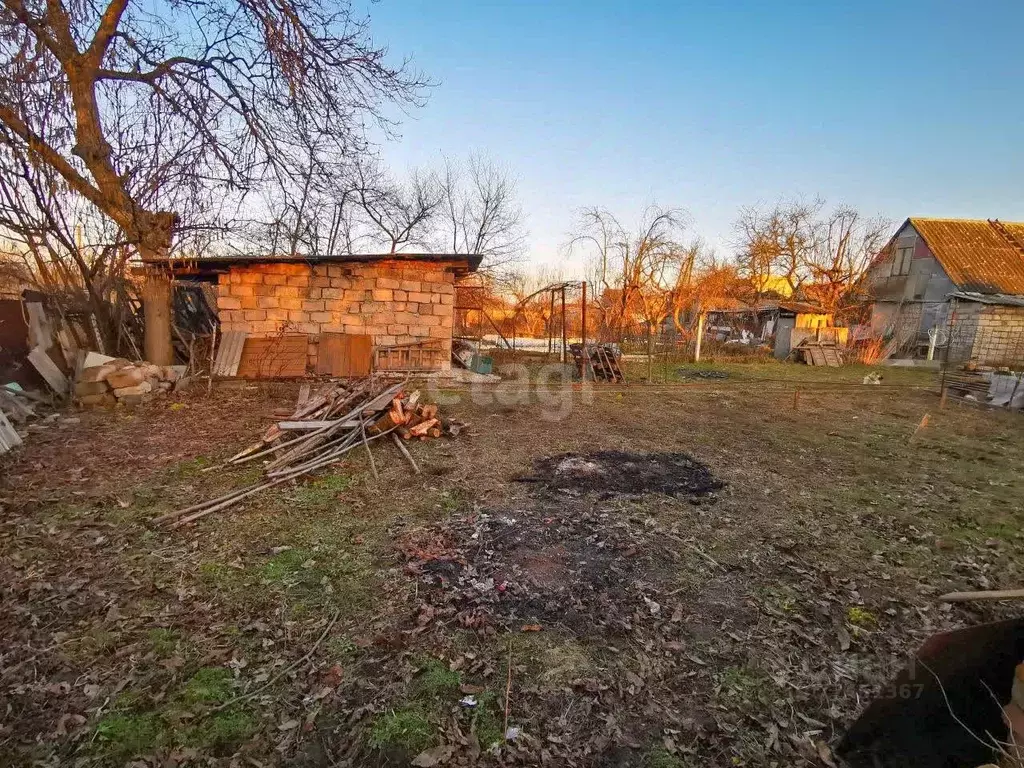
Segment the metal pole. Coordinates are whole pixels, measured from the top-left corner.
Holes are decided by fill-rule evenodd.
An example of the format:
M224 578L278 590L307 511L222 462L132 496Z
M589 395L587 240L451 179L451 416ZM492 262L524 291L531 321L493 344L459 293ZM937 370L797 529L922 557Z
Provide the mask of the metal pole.
M705 317L704 313L700 312L698 316L697 332L696 336L695 345L694 363L699 363L700 359L702 339L704 327Z
M566 362L567 342L566 315L566 293L564 284L561 289L561 310L562 338L561 361L563 364Z
M946 384L946 377L953 337L952 337L955 314L958 300L955 297L950 304L946 348L944 358L940 387L940 410L945 407L947 395Z
M553 289L550 293L550 304L548 326L548 357L552 354L553 349L554 327L555 297L555 292Z
M585 349L587 341L587 284L584 280L581 285L582 290L581 309L581 346Z

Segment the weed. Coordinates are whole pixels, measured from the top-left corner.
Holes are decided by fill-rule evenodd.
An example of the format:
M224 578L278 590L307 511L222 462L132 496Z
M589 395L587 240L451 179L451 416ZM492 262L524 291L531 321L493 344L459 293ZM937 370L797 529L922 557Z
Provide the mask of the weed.
M223 667L205 667L198 670L189 680L182 689L181 696L182 701L188 704L219 704L225 702L231 697L234 679L231 670Z
M280 552L272 557L261 569L261 576L269 582L284 582L305 581L309 576L315 562L310 551L299 548L293 548Z
M377 718L370 730L368 743L371 748L386 750L396 749L415 755L427 748L435 741L435 729L422 713L411 709L391 711Z
M452 670L443 661L428 656L423 661L414 685L417 696L424 698L434 699L457 692L462 681L460 673Z
M232 751L254 733L257 723L248 712L240 709L230 708L224 711L213 713L187 732L185 736L186 743L198 747L203 747L225 753Z
M101 746L102 751L116 759L123 760L150 752L166 739L165 725L156 713L114 712L103 717L97 725L95 731L96 740Z
M502 711L498 704L498 697L493 692L484 692L478 696L478 703L473 712L471 723L471 730L476 733L479 744L485 750L504 739Z
M352 478L346 475L336 474L329 474L299 488L295 495L297 502L312 506L324 506L336 500L339 493L348 489L352 484Z
M850 606L847 611L847 619L851 625L862 627L869 627L877 624L877 618L874 614L867 610L858 606Z
M688 763L681 758L669 752L663 748L659 747L649 750L645 756L643 763L645 768L688 768Z
M327 649L332 658L342 661L346 661L350 660L356 656L359 649L352 639L346 636L340 637L332 637L327 642Z
M177 634L172 630L165 628L154 628L149 631L148 636L150 645L154 653L159 657L165 657L169 656L176 650L179 638Z

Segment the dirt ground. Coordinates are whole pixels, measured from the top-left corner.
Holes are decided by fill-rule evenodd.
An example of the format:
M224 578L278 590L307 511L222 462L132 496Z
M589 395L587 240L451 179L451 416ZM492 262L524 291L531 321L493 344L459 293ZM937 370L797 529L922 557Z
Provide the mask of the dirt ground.
M130 412L89 412L34 433L18 456L4 458L0 526L0 702L0 765L264 766L390 765L749 766L832 765L831 744L923 638L936 631L1009 614L1013 606L940 604L935 596L953 589L1018 587L1023 583L1024 447L1021 416L952 403L943 411L918 372L896 372L880 386L861 385L862 369L718 366L725 379L665 369L654 384L540 395L513 381L493 390L432 392L446 413L472 424L460 437L410 445L424 472L415 476L392 446L375 447L378 480L360 452L318 478L268 492L176 532L152 526L150 518L253 480L259 468L218 469L216 464L250 443L278 409L294 402L296 386L278 385L189 393Z

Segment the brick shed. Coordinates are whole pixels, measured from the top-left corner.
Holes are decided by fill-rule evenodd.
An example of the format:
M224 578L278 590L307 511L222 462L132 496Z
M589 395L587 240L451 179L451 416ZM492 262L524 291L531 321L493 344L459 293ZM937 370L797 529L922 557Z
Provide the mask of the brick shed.
M449 368L455 309L455 282L478 267L482 257L471 255L427 254L343 255L300 258L240 257L168 262L176 278L215 282L221 334L242 330L248 335L239 375L246 375L246 359L257 359L261 350L276 350L289 359L274 370L262 370L262 375L300 375L305 372L339 375L365 374L367 365L377 369L404 370L444 370Z
M950 359L959 362L970 361L981 365L1018 367L1024 364L1024 296L989 295L967 292L954 292L951 297L957 299L949 355Z

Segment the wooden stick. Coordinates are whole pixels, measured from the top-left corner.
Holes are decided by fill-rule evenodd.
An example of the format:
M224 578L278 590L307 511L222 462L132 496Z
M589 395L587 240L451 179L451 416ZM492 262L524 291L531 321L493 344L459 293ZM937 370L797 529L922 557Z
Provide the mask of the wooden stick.
M960 602L1002 600L1024 599L1024 589L1014 589L1010 590L991 590L967 592L953 592L945 594L939 597L938 600L944 602Z
M409 462L415 474L420 474L420 470L417 464L403 443L396 434L392 434L393 441L400 451Z
M365 428L365 422L360 422L360 429L362 437L362 442L366 450L369 460L372 473L375 479L379 480L379 474L375 464L374 458L367 439Z
M510 697L512 681L512 639L510 636L509 643L507 678L505 694L504 723L504 733L503 737L506 742L508 741L508 723L510 711Z
M286 477L262 483L244 492L215 505L181 518L171 524L170 528L177 528L192 522L212 513L224 509L267 488L272 487L293 478Z

